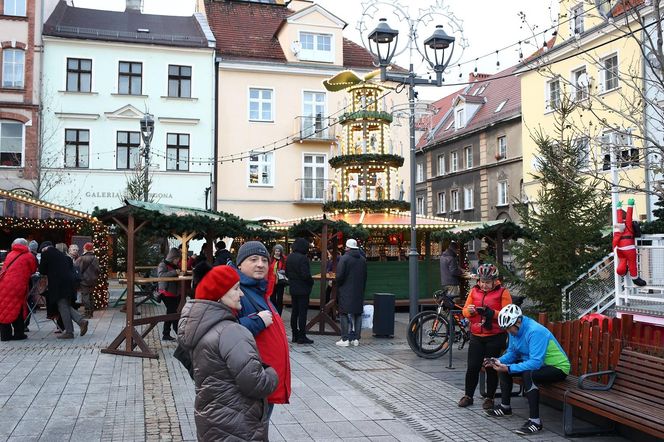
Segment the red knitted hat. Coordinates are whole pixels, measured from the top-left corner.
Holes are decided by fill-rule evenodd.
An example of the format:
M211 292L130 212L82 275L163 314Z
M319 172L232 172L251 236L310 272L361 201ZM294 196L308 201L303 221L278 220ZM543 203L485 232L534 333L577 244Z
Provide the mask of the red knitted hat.
M95 248L94 247L93 243L89 242L88 242L84 244L83 249L87 251L91 251Z
M225 265L221 265L213 268L205 275L195 289L195 299L202 299L214 301L217 301L225 295L240 279L237 271L230 266Z

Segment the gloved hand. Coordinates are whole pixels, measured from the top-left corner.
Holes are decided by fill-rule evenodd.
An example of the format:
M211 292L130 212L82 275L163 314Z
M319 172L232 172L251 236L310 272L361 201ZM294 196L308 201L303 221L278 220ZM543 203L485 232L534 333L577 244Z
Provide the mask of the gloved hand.
M618 201L616 205L617 208L622 208L622 201Z
M482 325L484 328L490 330L492 327L492 320L494 316L495 313L493 309L487 307L483 309L481 313L484 319Z
M631 199L628 199L627 203L629 206L633 206L635 205L635 201L634 198L629 198Z

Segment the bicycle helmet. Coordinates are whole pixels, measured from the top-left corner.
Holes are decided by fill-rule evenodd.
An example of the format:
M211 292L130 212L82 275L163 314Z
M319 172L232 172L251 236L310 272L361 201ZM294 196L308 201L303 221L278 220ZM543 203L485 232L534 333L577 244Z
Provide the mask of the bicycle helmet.
M496 266L492 264L482 264L477 270L477 274L480 279L495 279L499 277L499 272Z
M498 318L498 323L499 327L505 329L515 324L519 318L523 316L521 309L517 305L513 304L509 304L502 308L499 313Z

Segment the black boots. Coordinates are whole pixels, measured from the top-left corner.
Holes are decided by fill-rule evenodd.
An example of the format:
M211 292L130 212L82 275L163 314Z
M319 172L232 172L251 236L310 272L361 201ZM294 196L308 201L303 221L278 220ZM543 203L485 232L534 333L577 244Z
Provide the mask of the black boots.
M303 333L299 333L298 337L296 342L299 344L313 344L314 341L310 339Z

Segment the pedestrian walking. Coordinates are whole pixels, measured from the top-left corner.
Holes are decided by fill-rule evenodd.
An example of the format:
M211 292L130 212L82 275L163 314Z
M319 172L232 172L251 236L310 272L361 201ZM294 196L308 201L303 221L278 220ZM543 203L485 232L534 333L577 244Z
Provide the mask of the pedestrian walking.
M178 285L177 281L172 281L168 282L160 281L158 284L158 291L161 296L162 301L166 307L166 314L177 313L177 308L179 304ZM157 269L158 277L174 277L180 275L179 263L180 265L181 253L177 248L171 248L163 261L159 264ZM162 340L167 341L172 341L176 339L170 335L171 327L177 335L178 327L178 321L164 321Z
M458 407L466 407L473 404L473 398L479 379L479 374L486 358L494 358L500 356L506 347L507 341L506 333L498 326L498 314L503 307L512 303L511 295L508 290L501 285L498 279L499 272L496 266L492 264L483 264L477 268L478 282L471 290L463 309L463 315L469 320L471 335L467 358L467 369L465 377L465 393L458 403ZM487 395L482 405L482 409L492 409L494 405L494 398L498 383L498 374L491 368L487 366L486 371L487 387L486 391Z
M248 241L239 248L237 256L240 280L240 287L244 295L241 299L242 306L239 316L239 322L251 332L255 338L259 354L263 362L274 368L279 378L277 387L268 398L268 422L274 405L288 403L291 391L291 376L288 341L282 319L269 299L275 283L274 276L268 272L269 256L267 249L260 241Z
M88 329L88 321L81 316L79 312L73 309L72 305L75 295L74 285L73 264L71 258L64 253L54 247L50 241L46 241L40 245L41 255L41 260L39 266L39 273L48 277L48 286L47 303L56 305L65 330L57 337L60 339L74 339L72 320L79 325L81 337L85 335Z
M82 303L85 309L85 316L88 320L93 317L94 307L91 297L98 280L101 271L98 259L94 253L94 247L93 243L89 242L84 244L83 249L84 253L79 257L75 263L79 270L81 280L79 289Z
M458 263L458 245L456 242L452 241L444 252L440 255L440 275L442 288L447 291L448 294L458 298L460 292L460 283L463 272Z
M273 248L269 271L274 273L276 283L270 299L280 315L282 314L283 306L283 299L284 291L288 283L288 279L286 275L286 258L284 255L284 249L282 245L276 244Z
M314 283L310 268L310 264L308 256L309 242L306 238L297 238L294 242L291 253L289 255L286 262L286 273L289 283L289 292L291 296L291 302L292 310L290 322L292 333L292 342L300 344L312 344L313 340L309 339L306 335L306 327L308 310L311 290Z
M274 368L262 364L254 337L247 328L239 324L237 315L242 309L241 299L244 295L240 287L240 278L236 270L229 266L216 266L207 272L196 287L195 299L187 302L182 311L178 329L178 343L190 354L193 368L192 372L196 390L195 417L198 441L236 440L241 441L268 441L268 405L267 398L277 387L279 380Z
M339 260L335 279L337 286L339 315L341 327L341 339L335 344L344 347L351 345L358 346L361 336L362 317L364 302L364 295L367 279L367 267L366 260L359 250L356 239L347 239L344 255Z
M18 238L13 241L11 250L6 257L0 275L0 340L5 341L26 339L25 328L25 319L28 313L27 304L27 296L31 275L36 272L37 265L35 259L29 250L27 240Z

